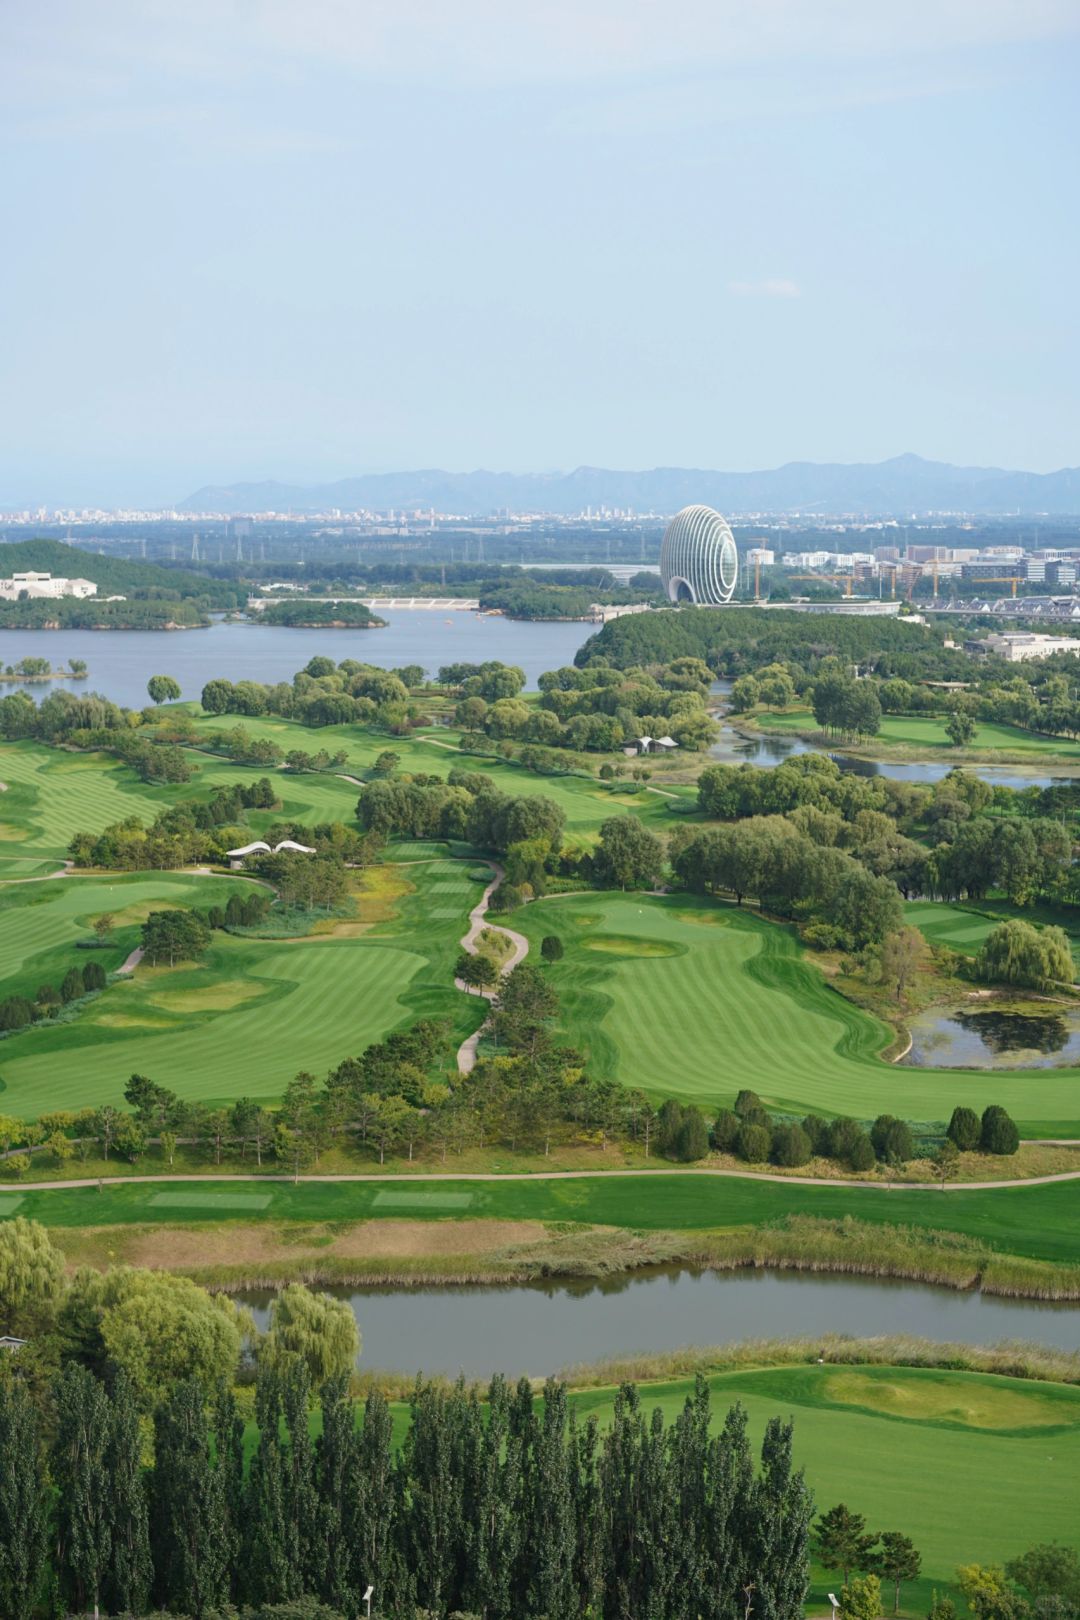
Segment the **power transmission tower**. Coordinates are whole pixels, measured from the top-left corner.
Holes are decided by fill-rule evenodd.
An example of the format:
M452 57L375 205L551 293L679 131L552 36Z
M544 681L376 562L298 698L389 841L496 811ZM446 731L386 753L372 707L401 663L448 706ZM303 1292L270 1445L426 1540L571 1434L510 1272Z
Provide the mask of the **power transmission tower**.
M200 561L199 537L197 532L193 534L191 549L191 561L196 562Z

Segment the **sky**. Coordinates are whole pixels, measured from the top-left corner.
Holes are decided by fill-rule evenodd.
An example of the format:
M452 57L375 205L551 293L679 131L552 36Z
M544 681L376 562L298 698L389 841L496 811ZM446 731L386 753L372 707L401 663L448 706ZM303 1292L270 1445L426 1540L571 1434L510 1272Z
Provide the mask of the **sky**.
M162 505L204 484L268 478L305 482L404 468L529 470L672 465L744 470L796 460L873 461L908 451L959 463L1047 470L1080 462L1080 2L1072 0L340 0L0 0L0 219L0 504Z

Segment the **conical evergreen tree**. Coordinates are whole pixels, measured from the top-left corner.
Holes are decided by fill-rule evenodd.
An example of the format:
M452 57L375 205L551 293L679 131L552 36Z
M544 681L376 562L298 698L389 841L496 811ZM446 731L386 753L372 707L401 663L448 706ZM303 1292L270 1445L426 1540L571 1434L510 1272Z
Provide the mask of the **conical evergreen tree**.
M0 1579L0 1612L6 1620L29 1620L43 1588L46 1567L47 1519L43 1464L37 1413L24 1387L16 1381L0 1387Z
M148 1490L142 1459L142 1436L134 1388L126 1374L120 1371L114 1380L106 1461L110 1539L110 1560L102 1595L107 1613L141 1615L147 1608L153 1576L149 1532Z
M110 1561L111 1543L110 1485L107 1456L111 1429L111 1405L104 1386L88 1369L71 1362L62 1371L53 1388L55 1432L51 1453L51 1473L56 1492L56 1568L62 1594L72 1612L98 1615Z
M178 1384L169 1399L159 1408L155 1420L155 1461L151 1521L157 1597L161 1606L200 1618L227 1601L229 1584L227 1519L223 1475L213 1464L203 1390L197 1379Z

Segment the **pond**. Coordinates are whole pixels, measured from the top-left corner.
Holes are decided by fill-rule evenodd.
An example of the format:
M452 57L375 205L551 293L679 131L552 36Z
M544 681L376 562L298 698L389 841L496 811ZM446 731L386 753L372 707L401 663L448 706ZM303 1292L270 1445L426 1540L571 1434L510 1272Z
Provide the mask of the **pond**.
M750 763L768 769L794 756L825 751L801 737L766 734L744 737L728 725L724 725L719 740L709 749L712 758L728 764ZM836 753L829 755L842 771L865 777L881 777L893 780L932 785L942 780L953 767L944 761L905 762L877 761ZM1014 768L972 764L964 767L988 783L1019 790L1031 787L1074 786L1080 783L1080 778L1056 776Z
M564 1281L526 1286L333 1289L327 1291L349 1300L363 1337L361 1365L368 1370L457 1374L484 1379L496 1371L540 1377L577 1364L613 1357L767 1338L845 1334L855 1336L907 1334L977 1346L1020 1339L1070 1350L1080 1349L1080 1307L1001 1298L885 1280L805 1275L793 1272L720 1272L659 1268L600 1281ZM251 1293L239 1296L265 1326L271 1294Z
M152 674L169 673L180 683L183 699L197 699L205 682L214 676L271 683L289 679L315 655L357 659L390 669L415 662L433 675L442 664L496 660L522 667L529 687L535 687L541 672L573 663L574 653L597 626L580 622L524 622L470 612L396 608L385 612L386 628L370 630L308 630L217 620L207 629L171 632L109 631L0 631L0 664L15 664L26 656L46 657L57 668L74 658L87 662L89 678L76 682L49 681L24 688L38 698L57 686L98 692L124 706L139 708L149 703L145 685Z
M912 1045L902 1062L907 1065L940 1068L962 1068L1025 1069L1075 1065L1080 1059L1080 1009L1067 1006L1033 1004L1020 1009L1014 1003L966 1006L950 1011L935 1006L913 1016L909 1022Z

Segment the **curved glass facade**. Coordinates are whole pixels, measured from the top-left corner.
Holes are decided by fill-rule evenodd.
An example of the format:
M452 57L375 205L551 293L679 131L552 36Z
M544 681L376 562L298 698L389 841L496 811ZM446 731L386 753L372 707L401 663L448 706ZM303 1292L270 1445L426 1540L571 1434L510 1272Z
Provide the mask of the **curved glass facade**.
M723 605L731 600L739 575L737 550L729 525L719 513L703 505L685 507L671 520L664 534L660 557L661 578L668 598L673 602L691 602L702 605Z

